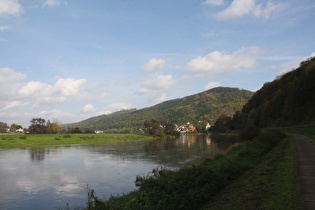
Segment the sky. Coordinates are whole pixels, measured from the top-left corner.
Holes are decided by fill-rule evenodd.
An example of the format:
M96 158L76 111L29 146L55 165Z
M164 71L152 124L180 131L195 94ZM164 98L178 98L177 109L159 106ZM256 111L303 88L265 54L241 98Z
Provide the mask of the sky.
M123 109L150 107L161 102L194 94L219 86L228 87L235 87L252 91L256 91L262 87L264 83L272 81L278 76L297 67L302 60L315 55L315 0L167 0L0 0L0 122L5 122L9 125L14 123L27 128L32 118L38 118L65 123L72 123L103 114L107 114Z

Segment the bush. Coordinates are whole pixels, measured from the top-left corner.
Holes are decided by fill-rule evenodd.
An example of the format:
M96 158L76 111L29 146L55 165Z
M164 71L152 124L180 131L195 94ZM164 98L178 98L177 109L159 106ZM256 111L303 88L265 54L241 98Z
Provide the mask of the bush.
M261 133L260 129L254 126L250 126L252 127L248 127L241 131L240 134L240 139L243 140L250 140L256 137Z
M71 135L69 134L67 134L62 137L64 138L71 138Z

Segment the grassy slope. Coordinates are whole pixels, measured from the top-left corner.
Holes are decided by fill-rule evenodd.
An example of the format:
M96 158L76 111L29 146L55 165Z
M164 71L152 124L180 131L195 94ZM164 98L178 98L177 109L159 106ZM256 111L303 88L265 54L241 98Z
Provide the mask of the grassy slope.
M35 135L0 135L0 147L27 147L39 145L44 145L65 144L88 143L96 142L113 141L138 140L143 140L153 138L145 135L135 134L70 134L72 135L66 134L37 134Z
M269 153L265 157L261 163L247 172L236 181L223 190L221 193L211 199L209 203L201 209L300 209L298 195L299 195L298 186L296 181L294 149L294 140L290 137L288 137L283 140Z

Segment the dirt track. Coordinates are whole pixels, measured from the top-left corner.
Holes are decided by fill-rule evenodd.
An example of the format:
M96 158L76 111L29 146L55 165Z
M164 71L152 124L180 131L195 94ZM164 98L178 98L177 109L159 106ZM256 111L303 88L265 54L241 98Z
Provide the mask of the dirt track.
M302 204L305 210L311 209L314 210L315 208L315 146L308 141L304 139L304 138L297 135L293 135L296 141L296 155L297 171L298 181L300 185L301 189L301 194Z

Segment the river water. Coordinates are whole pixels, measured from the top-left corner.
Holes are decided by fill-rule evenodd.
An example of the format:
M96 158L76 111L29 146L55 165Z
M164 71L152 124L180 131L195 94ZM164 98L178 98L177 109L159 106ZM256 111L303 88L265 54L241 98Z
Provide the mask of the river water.
M174 139L162 139L145 141L110 142L99 144L80 144L7 149L0 149L0 209L20 210L29 209L54 209L59 208L64 209L68 206L71 208L85 206L87 194L87 188L94 189L99 198L107 199L112 195L124 194L136 189L134 182L137 175L143 176L147 174L157 167L166 167L172 169L176 169L184 165L195 164L203 158L208 157L212 157L219 153L224 153L231 148L233 144L237 143L237 139L223 136L217 137L209 135L183 135Z

